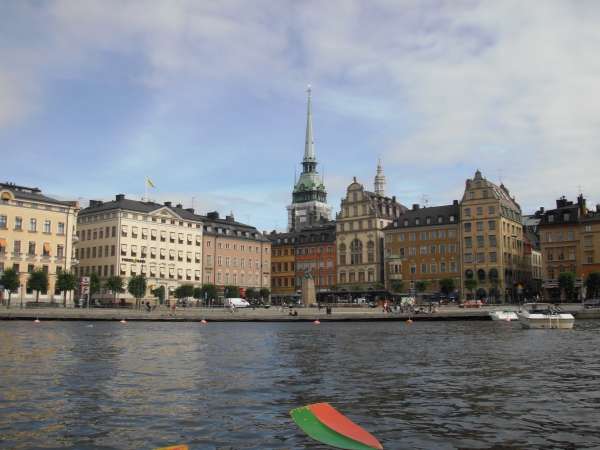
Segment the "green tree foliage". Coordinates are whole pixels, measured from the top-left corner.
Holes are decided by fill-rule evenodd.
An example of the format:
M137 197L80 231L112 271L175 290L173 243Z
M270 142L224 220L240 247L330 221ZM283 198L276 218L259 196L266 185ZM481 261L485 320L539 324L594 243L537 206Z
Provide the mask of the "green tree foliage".
M100 292L101 286L100 278L99 277L97 273L93 272L90 276L90 287L89 285L90 291L90 295L92 296L97 293Z
M415 283L415 289L418 290L416 291L421 293L425 292L429 284L429 282L425 280L420 280Z
M266 288L261 288L259 292L260 297L265 301L268 300L271 293L269 289L265 287Z
M233 285L229 285L224 287L224 294L225 298L238 298L240 295L239 287Z
M391 288L392 292L399 293L404 289L404 282L400 280L392 280L391 283Z
M146 292L147 286L147 282L145 276L140 274L135 276L131 277L128 283L128 291L136 300L136 308L139 308L141 304L141 300L144 296Z
M77 280L76 276L72 273L63 271L58 274L56 283L56 287L63 292L63 307L66 307L66 296L68 291L73 291L77 286Z
M600 272L591 272L588 276L585 282L586 282L587 294L587 298L598 298L600 295Z
M258 299L260 296L260 294L256 289L252 288L248 288L245 293L246 299L249 301Z
M474 289L477 287L478 283L474 278L468 278L470 279L466 279L464 283L465 284L465 288L470 291L471 294L473 294Z
M113 293L114 299L114 303L116 303L116 298L117 294L125 291L123 279L117 275L113 275L108 278L105 283L105 288L109 291Z
M177 287L174 292L175 297L180 300L185 298L192 297L194 293L194 289L193 285L189 284L184 284Z
M569 300L573 299L575 292L575 274L571 272L563 272L559 274L558 280L559 288L563 291L565 300Z
M152 290L152 295L158 300L159 304L163 304L165 299L165 287L166 286L162 285Z
M203 291L201 287L194 287L193 292L193 298L197 300L202 300L203 298Z
M0 276L0 284L4 286L4 290L5 289L9 291L8 304L6 305L10 308L12 292L13 293L17 292L20 283L19 278L19 274L12 268L7 268L3 273L1 278Z
M213 300L217 298L217 289L215 285L213 284L204 284L202 287L202 294L203 296L207 301L213 299Z
M439 281L440 292L441 291L445 296L449 296L456 288L455 282L453 278L444 278Z
M43 269L38 269L30 273L27 285L29 289L36 291L36 303L40 302L39 301L39 295L40 291L47 291L48 287L48 275Z

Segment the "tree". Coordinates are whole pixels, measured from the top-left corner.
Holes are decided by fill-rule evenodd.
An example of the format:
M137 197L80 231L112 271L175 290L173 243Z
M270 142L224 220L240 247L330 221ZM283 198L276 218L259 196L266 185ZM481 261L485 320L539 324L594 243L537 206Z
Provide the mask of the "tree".
M596 298L600 296L600 272L591 272L588 276L585 282L587 291L587 298Z
M199 300L203 299L203 291L201 287L195 287L193 290L193 298L197 300Z
M400 280L392 280L391 283L391 288L392 292L399 293L404 289L404 282Z
M47 291L48 287L48 275L43 269L38 269L30 273L29 278L27 284L28 288L36 291L36 303L40 302L39 301L39 295L40 291Z
M477 287L478 283L474 278L469 278L465 280L464 284L466 289L470 291L471 295L473 295L473 292L476 287Z
M260 293L255 289L251 287L249 288L247 288L245 294L247 300L255 300L259 298L260 297Z
M240 296L240 292L238 287L233 285L229 285L224 287L224 294L226 298L237 298Z
M217 297L217 289L215 285L213 284L204 284L202 287L202 291L203 295L206 300L212 299L216 299Z
M425 280L420 280L415 283L415 288L417 291L418 292L422 294L424 292L425 292L429 284L429 282Z
M0 284L4 286L4 290L5 289L9 291L8 304L8 308L10 308L11 300L12 293L15 293L19 287L19 275L13 268L9 268L5 270L0 279Z
M265 300L269 299L271 293L269 289L265 287L260 289L259 294L262 299Z
M439 286L442 293L447 297L454 291L456 287L455 282L453 278L444 278L439 281Z
M128 283L128 291L136 300L136 308L140 309L139 308L141 304L141 298L143 298L146 292L147 287L147 283L144 276L145 275L140 275L142 274L131 277Z
M564 292L565 300L569 300L573 298L575 291L575 274L568 272L560 273L558 278L559 288Z
M158 300L159 304L163 304L165 299L165 287L166 286L162 285L157 288L152 290L152 295Z
M63 271L58 274L56 286L59 290L63 292L63 307L67 308L66 307L66 299L67 291L73 291L77 286L77 279L75 275L69 272Z
M189 284L184 284L179 286L175 289L174 294L177 299L181 300L185 298L192 297L194 293L194 289L193 285Z
M100 291L101 287L101 284L99 276L97 273L93 272L90 276L90 287L89 285L90 291L90 296L92 296Z
M116 297L118 293L124 292L123 279L117 275L113 275L108 278L105 283L105 288L113 293L114 297L113 303L116 303Z

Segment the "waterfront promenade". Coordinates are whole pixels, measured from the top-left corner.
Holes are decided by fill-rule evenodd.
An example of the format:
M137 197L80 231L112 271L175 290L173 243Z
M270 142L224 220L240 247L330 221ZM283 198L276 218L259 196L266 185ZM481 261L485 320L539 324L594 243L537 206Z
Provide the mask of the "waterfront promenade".
M324 308L296 308L297 316L289 315L289 308L272 307L267 309L237 308L234 313L225 308L178 308L173 312L164 307L150 312L143 310L100 308L85 309L75 308L10 308L0 307L0 320L84 320L107 321L121 320L134 321L196 321L241 322L302 322L318 320L323 321L392 321L419 320L438 321L461 320L489 320L489 311L507 309L518 310L518 306L499 306L465 309L454 306L443 306L435 312L407 313L385 313L379 308L359 308L335 307L329 316ZM560 306L565 311L576 313L581 310L581 304L564 304Z

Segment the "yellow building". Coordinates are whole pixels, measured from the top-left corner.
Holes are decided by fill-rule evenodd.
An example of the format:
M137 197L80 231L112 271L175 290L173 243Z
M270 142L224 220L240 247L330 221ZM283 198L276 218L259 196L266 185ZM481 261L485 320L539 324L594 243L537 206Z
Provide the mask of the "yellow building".
M439 280L450 278L454 280L455 290L460 288L460 241L459 216L460 208L457 200L451 205L428 207L421 207L415 204L412 209L404 213L385 229L386 288L390 291L415 294L416 290L416 283L420 281L426 282L426 293L436 293L440 292Z
M295 249L296 233L276 233L274 230L269 236L272 245L271 272L271 280L272 298L275 303L287 302L297 300L300 296L296 293L295 280Z
M113 275L120 275L126 283L131 276L142 274L147 278L149 291L164 285L167 295L171 296L176 287L183 284L191 284L199 286L202 282L202 249L203 223L200 216L194 214L194 209L183 209L181 205L172 206L171 202L160 204L126 199L124 195L118 194L113 201L106 202L91 200L88 208L81 210L77 223L77 232L79 240L76 246L76 258L80 261L77 272L79 276L88 276L94 272L103 280ZM126 292L118 297L130 302L133 298ZM103 292L96 297L112 299L112 294Z
M60 292L55 289L56 275L62 271L71 271L74 233L79 206L76 201L61 201L45 196L40 189L15 185L10 183L0 183L0 273L7 268L13 268L19 273L21 286L18 293L13 295L13 302L27 302L35 299L35 293L26 287L29 274L34 270L41 269L48 273L49 284L48 291L41 293L39 300L44 302L59 301Z
M375 182L375 192L368 191L354 178L353 182L348 186L346 195L341 202L341 210L337 217L336 243L337 247L337 277L338 289L347 291L364 292L368 290L379 290L384 288L384 260L383 249L384 229L394 220L399 218L406 208L396 201L395 197L385 197L383 188L384 180L380 165Z
M461 204L461 243L462 288L463 296L474 296L478 298L485 298L491 301L517 301L522 292L524 280L523 267L523 232L521 208L503 184L498 186L484 178L478 169L474 177L466 180L466 185ZM471 290L464 285L467 279L474 279L477 285Z

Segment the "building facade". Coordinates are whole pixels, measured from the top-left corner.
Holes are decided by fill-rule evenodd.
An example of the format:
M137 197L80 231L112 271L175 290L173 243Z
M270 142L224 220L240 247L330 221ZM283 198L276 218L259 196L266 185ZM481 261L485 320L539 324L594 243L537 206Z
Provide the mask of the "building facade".
M328 223L304 229L296 234L295 259L295 281L296 289L300 291L302 284L302 278L309 275L313 278L315 286L315 292L319 297L324 296L332 290L336 285L337 280L336 271L336 226L335 222L328 222Z
M14 301L30 301L36 297L36 293L27 288L28 275L35 270L42 269L48 274L48 291L40 293L39 300L46 302L56 301L60 293L56 288L56 276L62 271L71 271L73 262L73 248L75 237L75 226L80 205L75 201L61 201L48 197L38 188L21 186L11 183L0 183L0 273L9 268L14 268L19 275L20 285L19 291L12 296ZM72 293L69 293L70 302Z
M315 152L312 125L311 96L311 90L309 86L308 93L307 120L304 157L302 163L303 169L299 178L295 183L292 196L292 204L287 207L288 213L288 232L293 231L298 231L303 228L308 227L329 221L331 218L331 208L327 203L327 193L325 189L323 178L319 174L317 170L317 161Z
M370 289L383 289L385 281L384 266L384 229L406 211L406 207L397 202L395 197L387 197L365 190L363 185L354 178L341 202L341 212L337 215L336 226L337 266L337 285L339 289L347 291L362 291Z
M439 280L447 278L453 279L455 287L458 291L461 284L460 247L460 236L459 219L460 209L457 199L450 205L427 207L421 207L415 204L411 210L405 212L384 230L385 240L385 249L386 289L392 292L400 292L414 294L417 281L423 281L426 285L426 293L436 293L440 291Z
M102 281L113 275L120 275L124 280L126 285L130 277L143 274L148 280L148 297L151 290L164 286L167 295L172 296L173 292L179 285L186 284L200 285L202 281L202 245L203 223L200 216L195 215L193 209L183 209L181 205L172 206L171 201L161 204L128 199L122 194L118 194L113 201L106 202L91 200L89 206L81 211L77 223L77 232L79 239L76 246L76 256L79 261L77 273L80 277L96 273ZM126 292L118 296L125 301L131 301L132 297ZM102 292L96 297L112 299L112 295L106 292Z
M595 211L588 210L585 199L581 194L576 202L568 201L564 196L557 200L555 209L546 210L542 208L535 214L540 217L539 232L544 270L543 277L543 286L547 297L552 300L560 300L561 296L558 279L561 273L569 272L575 275L575 286L578 292L577 296L582 296L585 279L590 273L600 271L600 206L597 206Z
M218 212L211 212L201 218L204 224L203 240L204 254L203 268L204 274L202 278L204 283L216 285L218 292L222 293L225 286L231 285L245 289L252 288L256 289L271 288L271 243L268 238L252 226L235 221L233 214L220 218Z
M523 230L520 206L502 183L500 187L484 178L478 169L473 178L466 180L466 185L461 204L461 248L462 284L461 289L464 295L488 299L492 301L517 301L523 287L524 278L523 253ZM469 289L464 285L467 279L476 281L475 289Z
M298 301L299 296L296 286L295 253L296 233L276 233L274 230L269 236L271 243L271 281L272 301L278 304Z

